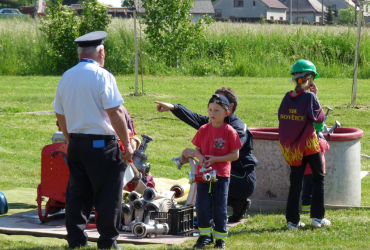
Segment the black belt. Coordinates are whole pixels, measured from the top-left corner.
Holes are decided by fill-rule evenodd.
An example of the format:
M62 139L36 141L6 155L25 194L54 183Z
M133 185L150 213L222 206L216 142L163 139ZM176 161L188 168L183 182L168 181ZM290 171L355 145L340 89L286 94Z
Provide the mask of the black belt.
M81 138L95 140L114 140L117 138L113 135L107 135L89 134L83 134L71 133L70 135L69 133L70 138Z

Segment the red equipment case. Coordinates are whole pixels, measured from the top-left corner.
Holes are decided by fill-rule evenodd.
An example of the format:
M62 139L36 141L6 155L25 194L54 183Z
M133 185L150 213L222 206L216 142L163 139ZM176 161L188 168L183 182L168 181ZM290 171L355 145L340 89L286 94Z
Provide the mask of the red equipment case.
M68 143L54 143L56 144L46 145L43 149L41 155L41 183L38 185L37 192L38 214L41 222L45 222L53 217L47 215L53 214L62 209L65 208L65 194L68 182L69 172L67 161L67 151ZM45 215L42 214L42 201L44 200L43 196L49 198L45 208Z

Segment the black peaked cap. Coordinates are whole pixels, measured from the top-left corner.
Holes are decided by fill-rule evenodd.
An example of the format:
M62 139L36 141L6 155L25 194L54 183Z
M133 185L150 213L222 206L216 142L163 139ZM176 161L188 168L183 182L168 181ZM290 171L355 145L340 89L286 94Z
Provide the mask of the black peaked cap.
M104 31L94 31L79 37L74 40L74 43L76 43L80 46L78 47L88 47L101 45L105 44L103 40L107 37L107 33Z

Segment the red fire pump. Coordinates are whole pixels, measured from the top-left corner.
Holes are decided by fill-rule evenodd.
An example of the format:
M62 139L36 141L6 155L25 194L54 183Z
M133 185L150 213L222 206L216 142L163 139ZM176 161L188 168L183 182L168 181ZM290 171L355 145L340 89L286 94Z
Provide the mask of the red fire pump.
M41 183L38 185L37 192L38 214L41 222L45 222L53 217L47 215L52 215L65 208L65 194L67 186L69 174L69 171L67 163L67 149L68 145L65 141L65 143L57 143L45 146L42 151L41 156ZM42 202L45 197L49 198L46 204L44 216L42 213Z
M62 132L55 132L52 139L53 144L47 145L43 148L41 155L41 182L38 186L37 191L38 215L41 222L45 222L60 216L64 214L56 213L65 208L65 195L67 187L69 175L69 171L67 161L67 151L68 145ZM42 209L42 203L46 197L48 200L45 207L44 215ZM129 192L135 188L132 183L128 183ZM89 224L86 228L95 228L96 224ZM96 221L97 214L95 214L95 219Z

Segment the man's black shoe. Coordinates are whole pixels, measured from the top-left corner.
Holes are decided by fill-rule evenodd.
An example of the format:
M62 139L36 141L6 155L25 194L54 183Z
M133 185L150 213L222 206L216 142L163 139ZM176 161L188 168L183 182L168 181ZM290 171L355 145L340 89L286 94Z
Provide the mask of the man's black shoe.
M239 200L234 199L233 206L233 215L232 215L228 218L228 222L232 223L237 222L238 222L245 217L245 216L247 209L249 209L251 205L251 200L249 199L237 199Z
M225 243L224 239L216 239L215 243L214 248L219 249L225 249Z
M201 249L205 247L207 245L212 245L213 243L213 235L211 234L210 236L206 235L207 236L202 235L199 237L196 243L193 247L195 249Z

